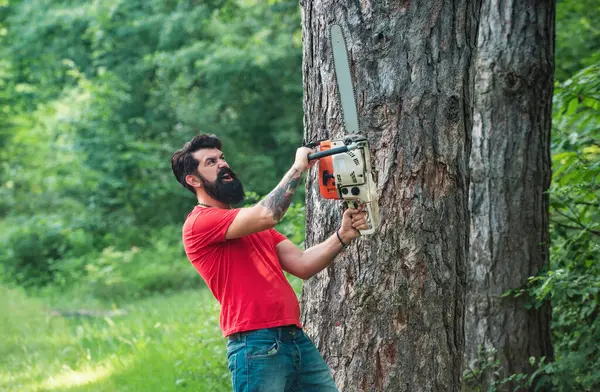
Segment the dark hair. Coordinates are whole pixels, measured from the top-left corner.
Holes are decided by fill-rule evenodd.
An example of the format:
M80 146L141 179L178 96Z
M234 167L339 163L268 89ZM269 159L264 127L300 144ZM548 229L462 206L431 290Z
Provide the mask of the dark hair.
M174 153L171 159L172 170L178 182L187 189L195 194L195 189L185 182L186 175L195 174L199 163L191 154L201 149L208 149L215 148L221 150L222 148L222 143L216 135L208 134L199 134L189 141L185 143L183 147Z

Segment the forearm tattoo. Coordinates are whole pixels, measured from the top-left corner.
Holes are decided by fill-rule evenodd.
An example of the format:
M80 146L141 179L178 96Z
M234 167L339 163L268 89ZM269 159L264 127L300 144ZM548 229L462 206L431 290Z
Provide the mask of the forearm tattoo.
M268 194L259 204L260 204L271 211L275 220L279 221L284 215L291 203L294 194L302 176L302 172L292 168L284 177L275 189Z

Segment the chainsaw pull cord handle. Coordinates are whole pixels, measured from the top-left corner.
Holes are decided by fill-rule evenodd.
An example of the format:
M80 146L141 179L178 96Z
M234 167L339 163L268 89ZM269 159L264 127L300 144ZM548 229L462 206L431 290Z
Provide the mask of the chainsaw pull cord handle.
M359 148L359 146L356 142L352 144L334 148L328 150L316 152L317 153L308 154L308 161L321 158L346 152Z

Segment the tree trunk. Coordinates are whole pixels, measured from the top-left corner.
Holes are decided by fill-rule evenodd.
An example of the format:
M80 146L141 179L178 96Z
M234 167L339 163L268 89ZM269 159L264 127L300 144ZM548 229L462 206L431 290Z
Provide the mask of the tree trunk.
M307 331L331 367L340 391L459 391L463 351L464 302L468 240L468 167L472 109L471 98L472 80L470 71L477 30L478 0L434 1L304 1L302 3L305 140L311 141L327 137L339 137L344 133L327 29L334 22L341 25L346 38L356 94L361 132L369 138L380 200L382 223L376 234L356 240L325 270L305 283L301 300L303 320ZM318 243L338 229L342 202L325 200L319 196L316 170L312 170L307 180L307 246Z
M526 309L527 296L502 298L504 292L527 285L527 279L548 264L548 197L546 193L551 179L550 137L553 78L555 0L535 1L509 1L485 0L482 5L476 64L473 128L472 137L470 199L471 223L465 324L466 358L471 368L478 357L478 347L497 350L496 358L501 362L500 380L510 374L530 371L529 357L553 356L550 331L550 308ZM484 385L488 385L493 375L486 371Z

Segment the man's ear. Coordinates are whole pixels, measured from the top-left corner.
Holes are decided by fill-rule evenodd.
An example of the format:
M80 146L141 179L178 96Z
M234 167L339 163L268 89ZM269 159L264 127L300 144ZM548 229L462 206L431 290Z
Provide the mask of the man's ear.
M200 188L202 187L202 183L197 176L193 175L190 174L185 177L185 180L187 184L195 188Z

